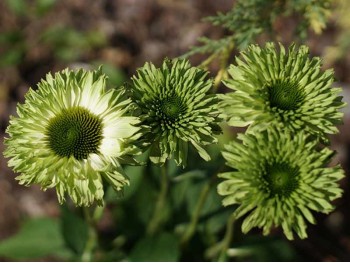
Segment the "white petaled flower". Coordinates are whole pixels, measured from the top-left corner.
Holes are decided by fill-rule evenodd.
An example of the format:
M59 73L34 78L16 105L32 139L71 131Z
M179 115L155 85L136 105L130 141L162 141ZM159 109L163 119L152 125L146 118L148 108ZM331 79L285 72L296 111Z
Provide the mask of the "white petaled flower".
M95 200L100 206L103 202L103 179L109 182L115 190L119 191L128 183L119 162L136 153L138 149L131 143L139 137L139 128L133 126L139 123L139 119L129 115L129 110L132 104L125 94L124 89L113 89L106 91L106 76L102 74L101 69L91 72L83 70L73 71L67 69L54 75L47 74L46 79L39 82L37 91L30 89L25 98L25 103L17 106L18 117L11 116L10 124L7 129L9 137L5 139L6 148L4 156L9 158L8 165L21 175L15 178L22 184L28 186L39 183L43 190L50 188L56 188L58 199L61 204L65 201L65 193L67 192L75 204L81 206L90 206Z

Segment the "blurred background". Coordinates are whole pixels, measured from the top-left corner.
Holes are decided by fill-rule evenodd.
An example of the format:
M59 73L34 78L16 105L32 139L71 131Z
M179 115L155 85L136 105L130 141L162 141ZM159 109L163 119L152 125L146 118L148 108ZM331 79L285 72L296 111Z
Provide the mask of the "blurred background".
M103 64L103 70L109 77L110 87L121 85L141 66L148 60L157 65L166 57L175 58L187 52L191 46L196 45L199 37L219 38L229 33L202 21L203 17L230 10L235 1L221 0L16 0L0 0L0 101L1 141L6 136L5 131L10 115L15 115L16 103L24 103L24 94L50 71L55 72L68 67L93 69ZM79 238L60 235L62 227L80 236L81 219L72 212L72 207L59 207L54 189L42 192L39 187L27 188L19 185L14 179L16 175L7 167L6 161L1 154L0 165L0 260L71 260L80 249ZM263 237L258 230L244 236L240 232L238 223L235 232L231 260L273 261L277 260L350 261L350 210L349 181L350 111L348 106L345 110L344 125L340 126L340 134L332 137L332 148L338 152L332 164L340 161L348 176L340 182L344 193L343 197L335 202L337 208L329 215L316 215L317 225L308 227L309 239L288 242L278 230L269 237ZM138 210L129 209L130 203L142 210L148 205L139 203L143 196L134 195L138 187L150 187L151 197L156 189L152 184L144 186L139 177L137 185L123 201L111 202L107 207L98 228L100 233L101 250L96 259L103 260L147 260L147 252L162 253L143 248L142 243L148 243L137 234L142 232L142 219L148 217ZM344 100L350 103L350 16L350 1L334 1L328 25L322 34L309 33L304 43L310 47L311 54L324 58L324 68L335 68L336 85L344 88ZM211 255L204 256L203 249L209 246L204 239L204 230L199 229L185 253L173 253L166 260L209 260ZM221 203L214 189L207 199L207 214L214 213L219 221L207 222L204 216L201 222L215 229L214 238L223 238L228 209L215 214L218 208L210 203ZM287 44L293 42L292 31L300 21L299 16L291 16L285 19L277 20L274 26L281 36L280 41ZM191 196L185 193L185 203L177 208L191 210L191 201L198 193L197 189L202 182L194 180ZM190 58L193 65L198 65L207 56L195 55ZM214 62L210 67L211 75L215 76L219 66ZM166 252L174 245L165 235L165 243L169 242L168 248L161 248ZM176 218L168 230L186 219ZM35 253L30 247L34 244L43 249ZM216 149L217 163L223 163ZM268 37L260 37L257 42L263 43ZM140 171L129 169L138 178ZM219 86L219 92L224 92L224 88ZM1 153L4 147L2 142L0 147ZM236 132L231 129L226 132Z

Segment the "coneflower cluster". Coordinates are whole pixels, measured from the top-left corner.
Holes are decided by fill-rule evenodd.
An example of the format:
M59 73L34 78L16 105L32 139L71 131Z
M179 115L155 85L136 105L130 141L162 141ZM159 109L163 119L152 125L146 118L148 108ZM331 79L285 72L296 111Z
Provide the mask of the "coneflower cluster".
M218 185L218 193L224 196L223 205L239 204L233 215L237 218L249 213L243 222L242 231L246 232L255 227L263 228L263 234L269 234L272 227L281 226L288 239L293 239L293 231L301 238L307 238L305 222L316 223L310 210L327 213L333 210L331 201L341 196L342 191L337 183L345 174L339 165L332 168L326 167L334 152L319 145L320 141L326 141L328 135L338 132L336 125L341 123L343 114L338 110L345 105L339 95L341 88L331 88L334 79L332 70L320 71L321 62L319 58L309 58L308 48L302 45L298 50L293 44L287 51L281 44L278 51L273 43L267 43L264 48L252 45L237 58L237 66L231 65L229 72L231 77L223 83L234 92L220 95L222 114L229 125L241 127L248 126L246 134L238 134L238 140L226 145L223 155L232 171L218 175L225 180Z
M213 135L221 131L218 125L218 100L215 94L208 94L213 81L207 78L207 72L193 67L185 60L170 61L167 58L160 69L148 63L138 70L138 76L134 76L130 94L123 87L106 90L106 76L99 70L92 72L83 70L73 71L67 69L54 75L49 74L38 85L36 90L30 89L26 95L25 103L17 106L17 117L11 117L10 124L7 129L9 137L5 139L6 148L4 155L9 158L8 165L20 174L16 179L23 185L39 184L43 189L56 188L59 202L64 203L66 192L77 206L89 206L95 201L101 206L103 202L103 181L108 182L117 192L130 182L123 171L121 164L130 161L134 162L133 156L147 150L143 145L150 147L150 159L156 163L163 163L172 156L178 164L183 166L187 163L188 144L193 145L205 160L211 159L202 146L218 141Z
M252 44L229 68L230 78L223 82L232 92L218 95L211 92L213 82L205 70L191 66L187 60L175 60L165 59L160 68L148 62L136 72L127 86L106 90L106 77L101 71L65 70L54 75L49 74L38 85L37 90L30 89L26 95L24 104L17 104L17 117L12 116L7 131L4 156L9 158L8 165L20 174L16 179L23 185L39 184L43 190L55 187L60 204L64 202L67 194L77 206L88 206L95 203L103 205L104 181L118 191L130 183L122 168L122 164L133 162L136 154L145 153L154 164L162 165L169 159L174 159L177 165L185 167L188 161L189 146L195 149L204 160L209 161L210 157L204 147L218 141L217 136L221 131L219 124L225 119L230 126L247 127L246 133L226 145L223 154L231 171L219 174L224 180L218 185L218 193L224 197L223 205L238 205L233 217L238 218L246 215L241 229L244 233L255 227L263 228L263 234L269 234L273 227L281 227L288 240L294 238L293 231L301 238L306 238L306 222L315 223L312 211L330 213L334 208L331 202L343 194L337 182L345 175L340 166L328 167L333 152L320 144L327 141L327 136L338 131L336 125L341 123L343 114L339 111L345 104L339 94L341 89L332 87L334 77L331 70L322 71L320 58L309 58L308 47L302 46L298 49L293 45L287 50L280 44L278 49L274 44L268 42L264 48Z

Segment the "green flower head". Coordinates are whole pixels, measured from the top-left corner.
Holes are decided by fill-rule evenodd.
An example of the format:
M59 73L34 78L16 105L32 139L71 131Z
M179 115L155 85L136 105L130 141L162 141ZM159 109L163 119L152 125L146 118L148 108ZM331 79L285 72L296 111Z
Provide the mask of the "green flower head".
M134 102L138 105L140 117L143 125L149 127L148 132L145 132L143 139L150 147L150 158L152 162L161 164L173 156L178 165L186 165L188 149L188 145L191 144L196 148L202 158L210 161L210 157L201 146L217 142L217 138L213 135L220 133L221 129L218 125L218 110L217 106L218 100L215 94L208 94L212 84L212 80L207 79L207 72L191 66L187 60L179 60L171 61L167 58L160 68L156 68L152 63L146 63L143 67L138 70L138 74L132 78L133 82L131 92Z
M308 141L308 136L301 132L294 135L271 128L264 131L237 135L242 142L233 141L224 148L223 155L228 165L236 170L218 175L225 180L218 185L218 193L224 196L223 205L239 205L234 214L235 218L239 218L246 214L250 214L243 220L242 229L244 234L254 227L262 228L264 236L269 234L272 227L281 226L288 239L293 239L293 231L301 238L306 238L306 221L314 224L315 220L311 212L313 210L318 212L327 213L333 210L331 201L341 196L342 192L337 181L344 177L344 173L340 166L332 167L326 167L334 152L327 148L316 150L317 141L313 140Z
M241 56L244 60L237 58L237 66L230 65L229 74L233 77L224 82L226 86L236 91L219 96L223 99L221 104L224 114L228 121L229 125L242 127L250 124L250 129L262 130L273 124L295 131L303 130L307 132L324 138L326 134L333 134L338 131L336 125L341 123L343 114L338 110L346 105L339 95L341 88L331 88L333 81L333 70L322 72L320 68L321 60L317 57L310 59L307 46L302 46L297 50L293 44L288 51L281 45L278 53L273 43L267 43L264 49L252 44Z
M121 190L128 182L123 173L119 161L136 151L135 147L131 145L132 140L137 138L139 128L135 127L140 121L135 117L127 116L131 101L126 98L124 90L113 90L105 91L106 77L100 70L94 72L65 70L53 76L49 73L46 78L39 83L36 91L30 89L26 96L25 103L17 106L18 117L11 116L10 124L7 129L10 138L5 138L6 149L4 155L9 158L8 165L21 175L16 178L23 185L39 184L44 190L55 186L60 204L65 201L65 191L68 193L75 204L81 206L88 206L96 200L98 204L102 204L104 195L102 177L106 180L117 190Z

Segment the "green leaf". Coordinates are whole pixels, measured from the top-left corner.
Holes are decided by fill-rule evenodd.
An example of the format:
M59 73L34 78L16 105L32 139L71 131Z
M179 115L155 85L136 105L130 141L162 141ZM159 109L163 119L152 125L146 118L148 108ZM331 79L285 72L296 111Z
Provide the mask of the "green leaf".
M172 180L173 182L178 183L185 181L187 181L193 179L204 179L206 176L206 171L200 170L196 169L198 170L192 170L175 176Z
M5 53L1 55L0 56L0 67L3 67L15 65L19 64L22 60L23 56L23 54L22 50L18 49L12 49L14 50L9 50Z
M60 48L57 48L55 51L55 55L57 58L58 59L67 62L76 60L81 54L81 50L76 49L69 47L64 47Z
M171 188L171 195L173 207L173 209L180 209L183 204L186 200L188 193L192 191L192 188L194 184L194 180L197 179L204 179L206 176L206 172L201 170L192 170L179 175L175 176L172 180L174 183Z
M23 36L23 32L22 32L18 30L9 30L11 31L3 32L0 35L0 44L8 46L9 45L13 48L14 45L24 44L22 43L26 41L25 40Z
M260 236L249 236L243 241L241 245L232 249L229 249L228 253L232 260L237 261L267 262L275 261L281 261L279 262L288 261L300 261L296 252L293 247L287 240Z
M56 2L56 0L36 0L36 11L37 15L42 16L44 15L53 8Z
M233 211L224 211L224 212L216 214L210 217L207 221L205 225L205 230L211 234L214 234L220 231L226 226L226 222L227 222L232 212Z
M57 254L61 251L66 249L64 243L60 230L59 223L56 219L48 218L40 218L38 219L31 219L25 222L20 230L16 235L5 240L0 243L0 256L1 256L16 260L31 259L37 259L45 256Z
M120 69L112 65L107 63L104 61L96 61L92 63L96 66L103 65L102 70L102 72L108 76L108 84L114 87L122 85L125 81L126 80L126 76L124 72Z
M216 187L212 187L209 192L202 209L200 215L203 216L209 214L214 211L221 207L221 199L217 193ZM188 215L192 214L195 209L198 202L198 199L201 194L201 192L206 182L202 182L195 184L191 187L191 191L187 191L187 205Z
M232 45L234 40L232 35L227 37L224 37L220 39L210 39L206 37L202 37L198 39L199 45L197 46L191 46L190 51L181 56L181 58L187 58L190 56L197 54L217 54L217 57L218 56L226 50Z
M64 240L69 248L73 250L76 254L80 255L82 253L88 238L88 226L86 222L80 217L71 211L69 210L67 206L62 206L61 212L62 228L62 232Z
M139 219L143 224L147 225L150 219L154 209L158 194L158 191L156 187L149 179L150 174L146 173L145 176L143 176L141 184L143 186L138 189L137 194L133 196L130 200L132 205L135 210L135 215L133 215Z
M105 200L110 203L116 203L114 202L119 201L123 202L126 201L133 196L138 189L141 183L143 176L145 168L145 166L125 166L124 170L130 181L130 185L124 187L122 197L120 197L120 193L118 193L111 187L108 188L106 195Z
M178 261L180 255L177 241L176 237L172 234L168 233L163 233L158 236L150 237L146 237L140 240L135 246L131 252L130 257L131 261L171 261Z
M19 15L25 15L26 11L27 13L28 8L27 4L25 0L6 0L6 4L8 7L14 14Z

